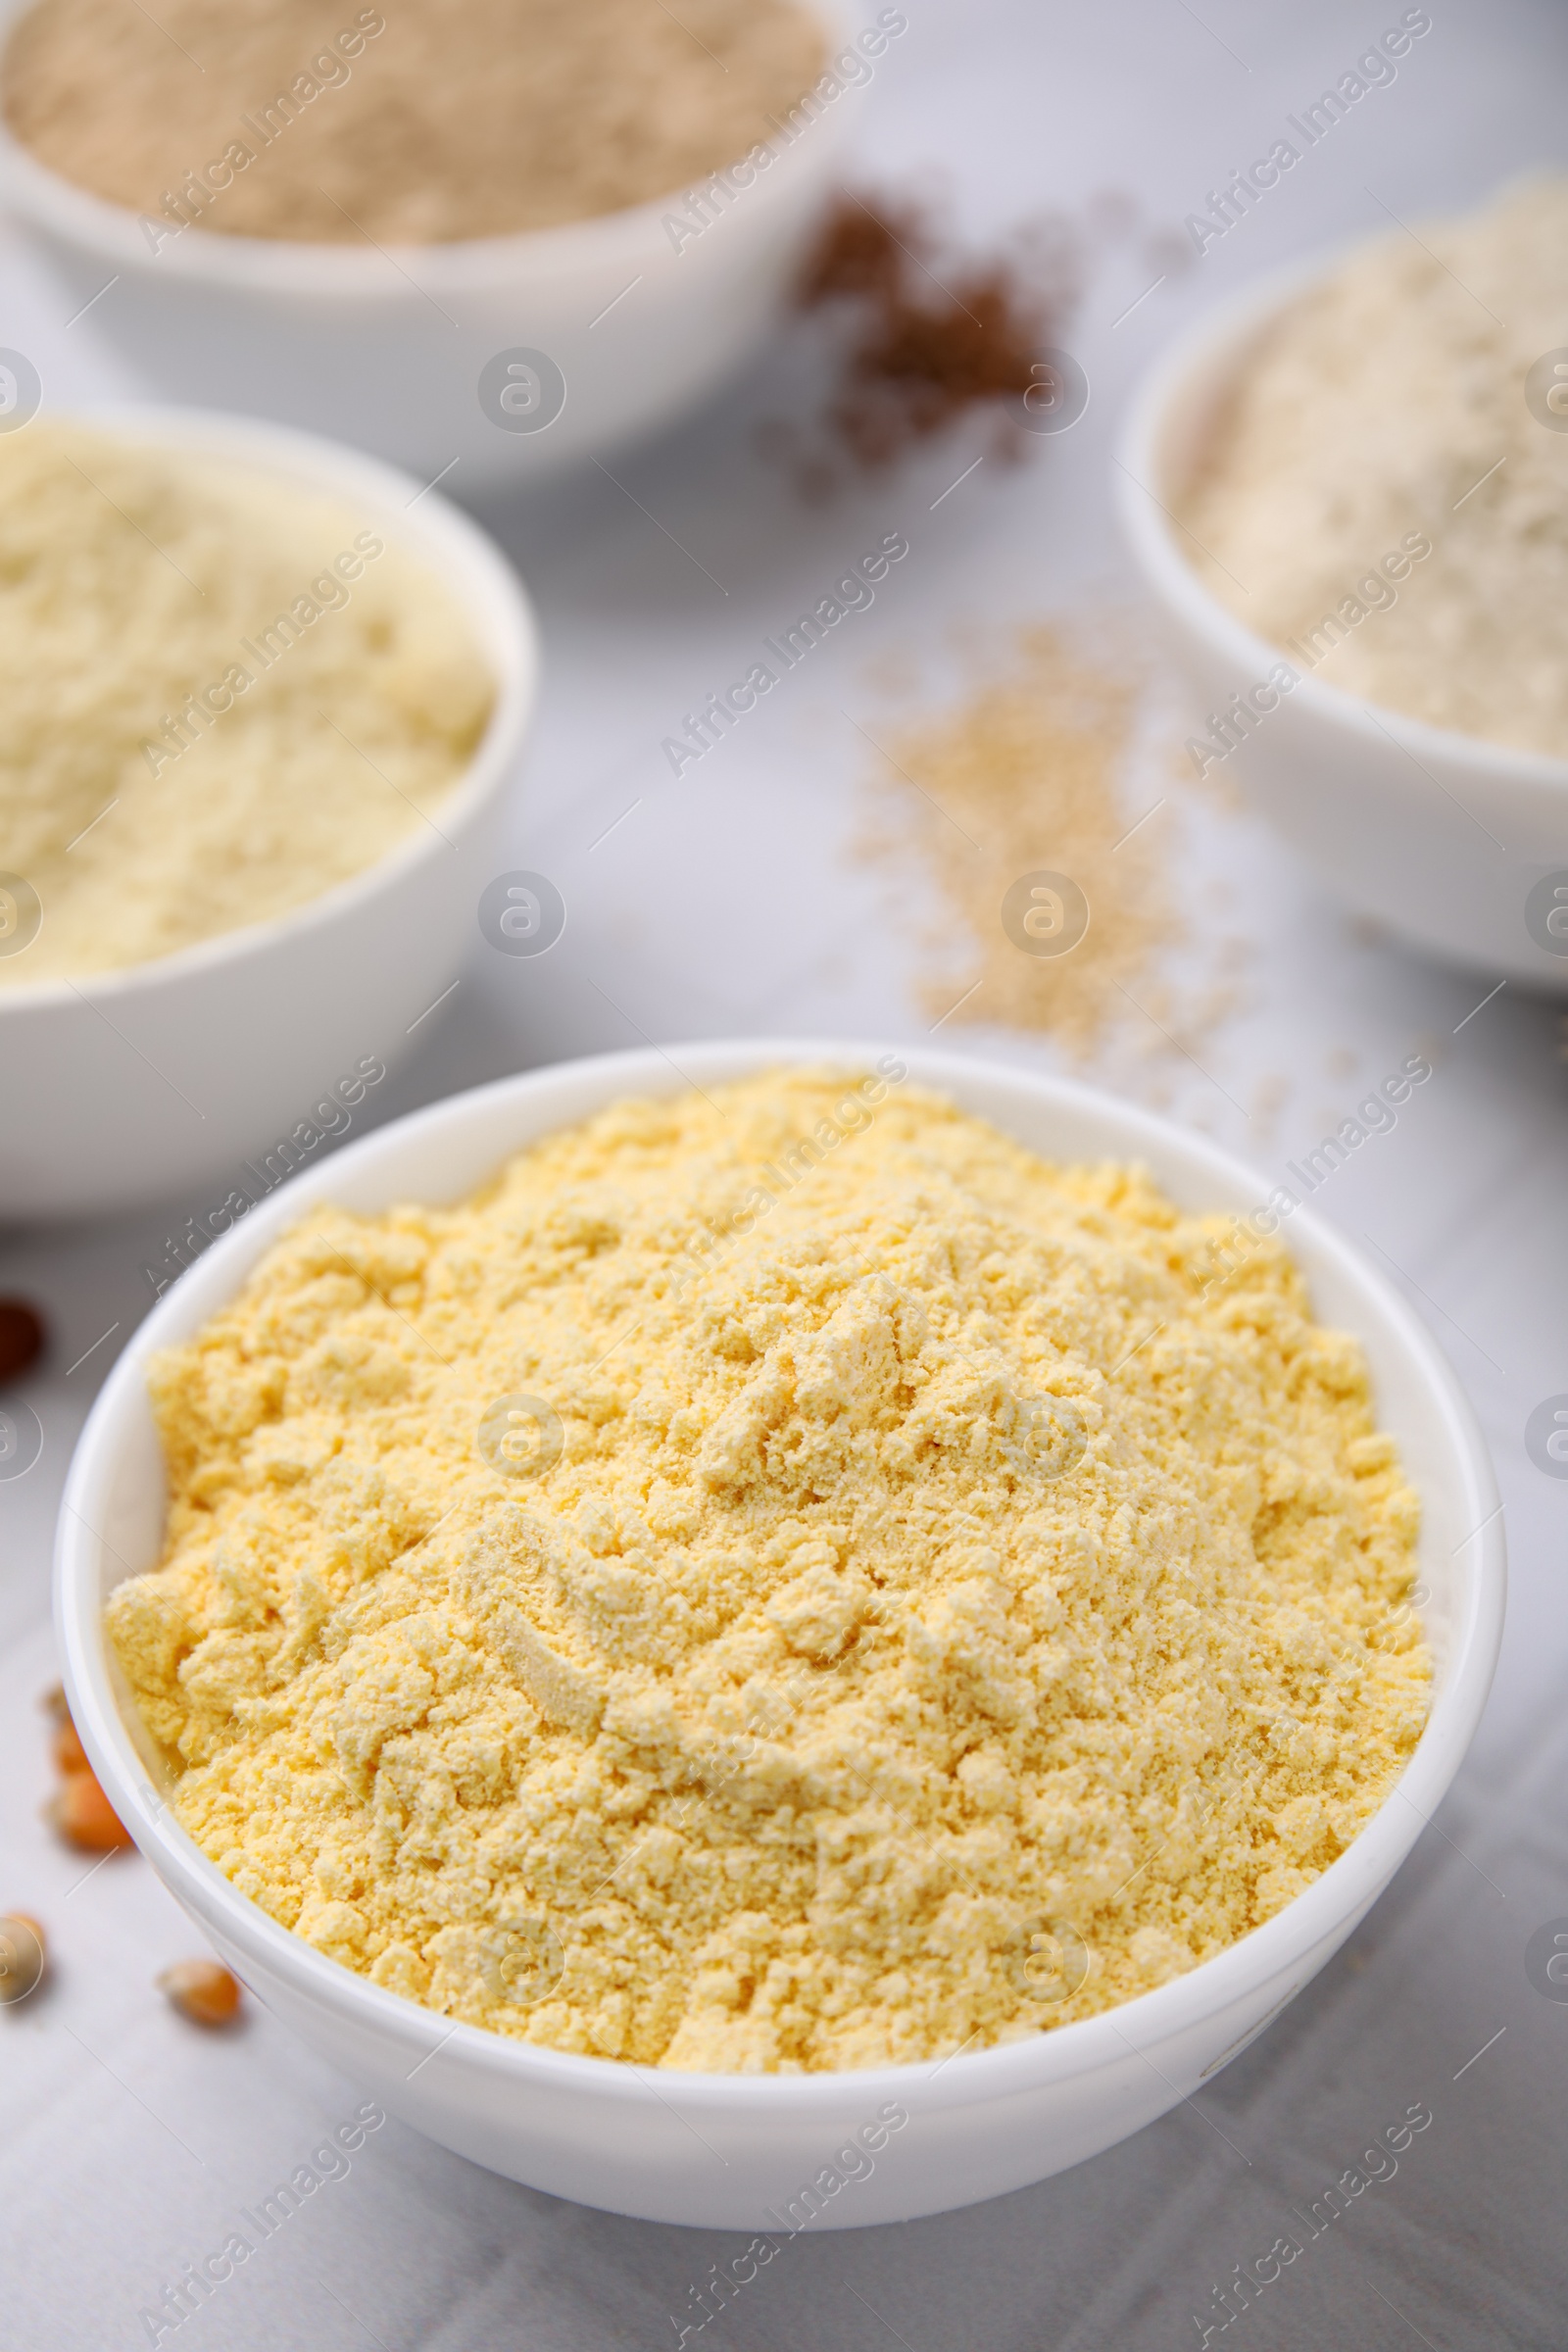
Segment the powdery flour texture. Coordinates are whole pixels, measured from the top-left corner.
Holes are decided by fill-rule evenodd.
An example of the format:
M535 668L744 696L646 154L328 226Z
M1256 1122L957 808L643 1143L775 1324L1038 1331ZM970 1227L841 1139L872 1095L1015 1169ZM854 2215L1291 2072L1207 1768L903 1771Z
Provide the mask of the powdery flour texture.
M1418 1507L1375 1420L1358 1346L1313 1322L1300 1277L1276 1242L1218 1273L1222 1220L1179 1214L1134 1167L1054 1167L904 1079L891 1057L873 1076L785 1072L665 1102L626 1101L522 1153L467 1203L363 1217L320 1208L269 1253L227 1312L158 1363L153 1387L173 1491L165 1564L113 1595L110 1630L149 1726L177 1765L177 1817L239 1888L323 1952L444 2014L564 2050L700 2070L795 2071L902 2061L1035 2033L1173 1978L1273 1914L1345 1849L1389 1791L1425 1719L1429 1664L1408 1606ZM535 1405L498 1449L493 1406L522 1396Z

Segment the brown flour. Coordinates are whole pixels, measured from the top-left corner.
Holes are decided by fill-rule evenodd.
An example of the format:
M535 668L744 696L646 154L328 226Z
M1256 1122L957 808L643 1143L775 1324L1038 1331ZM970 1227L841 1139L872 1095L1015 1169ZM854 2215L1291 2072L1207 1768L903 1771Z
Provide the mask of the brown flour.
M818 418L804 430L775 419L760 430L762 450L790 466L805 496L823 499L838 487L847 466L878 471L969 416L989 425L989 454L1018 461L1036 444L1032 412L1042 393L1042 354L1058 343L1078 299L1087 241L1082 228L1060 217L1030 222L988 253L955 247L929 203L892 191L842 191L802 272L800 308L827 315L835 382Z
M21 23L4 57L4 108L11 129L58 173L94 193L155 219L171 217L166 194L218 233L328 242L430 243L502 234L596 217L662 196L729 163L775 135L772 118L789 113L822 68L826 46L819 23L790 0L682 0L678 13L643 0L402 0L388 13L352 4L324 16L318 0L161 0L156 16L120 0L43 0Z

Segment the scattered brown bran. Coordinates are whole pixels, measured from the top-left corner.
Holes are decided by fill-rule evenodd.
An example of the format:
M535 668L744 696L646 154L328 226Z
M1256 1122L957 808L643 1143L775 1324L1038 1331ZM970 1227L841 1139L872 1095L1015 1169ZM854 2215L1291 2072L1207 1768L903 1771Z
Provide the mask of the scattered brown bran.
M1027 454L1036 437L1021 421L1023 396L1039 385L1035 363L1058 338L1078 297L1082 237L1067 220L1051 218L1028 224L989 253L966 252L942 235L928 202L870 189L841 193L801 276L800 307L829 312L833 334L833 385L819 417L803 433L778 422L763 428L763 450L789 464L804 494L825 498L847 469L879 470L971 415L990 421L992 453L1014 461Z

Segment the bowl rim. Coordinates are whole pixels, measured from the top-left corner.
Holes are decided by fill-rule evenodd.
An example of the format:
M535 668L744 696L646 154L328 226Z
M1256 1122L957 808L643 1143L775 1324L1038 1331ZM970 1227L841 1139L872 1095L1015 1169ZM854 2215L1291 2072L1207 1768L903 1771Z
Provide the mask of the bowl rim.
M170 247L150 248L141 225L145 216L80 185L42 161L12 129L4 106L5 72L13 32L35 0L0 0L0 187L30 223L123 270L158 270L206 286L252 293L359 300L371 306L400 301L424 284L457 293L519 279L567 280L621 262L659 236L664 213L680 202L687 188L702 186L747 161L753 148L643 203L545 227L435 242L362 246L336 242L232 235L193 225L171 233ZM823 72L850 38L848 0L795 0L823 30ZM828 101L807 126L825 164L839 143L847 116L836 100ZM794 174L768 167L754 184L762 191L759 214L771 208L766 191L784 186ZM807 134L757 142L771 149L775 166L787 165ZM387 259L416 283L402 294L387 279Z
M139 440L204 457L231 457L259 474L288 479L296 488L363 510L368 522L405 517L416 501L421 512L403 550L440 580L468 620L495 682L495 700L483 734L435 811L442 824L416 826L372 862L281 914L247 923L144 962L70 977L9 983L0 990L0 1025L47 1010L125 1003L239 963L347 918L451 849L445 832L466 830L508 785L537 708L541 660L539 628L530 593L489 534L440 492L394 466L327 438L268 420L199 409L116 401L49 413L49 421L82 426L130 443Z
M530 1108L590 1086L595 1106L638 1089L667 1098L683 1085L806 1064L864 1072L891 1052L914 1082L947 1091L999 1086L1102 1121L1117 1152L1175 1163L1215 1189L1216 1200L1268 1199L1271 1188L1241 1160L1164 1120L1078 1082L997 1061L877 1042L781 1037L721 1040L579 1057L449 1096L367 1135L324 1163L295 1175L175 1282L131 1337L95 1402L74 1451L62 1501L56 1545L55 1610L65 1682L76 1726L117 1810L180 1900L288 1985L292 1997L423 2060L436 2053L512 2082L612 2102L645 2086L646 2067L554 2050L448 2020L329 1959L244 1897L174 1821L151 1782L115 1698L101 1640L96 1495L126 1410L143 1405L142 1367L150 1352L207 1320L236 1290L258 1257L313 1202L335 1193L352 1167L391 1166L444 1122L515 1106L520 1150ZM1493 1464L1468 1400L1436 1341L1384 1276L1305 1205L1291 1223L1370 1300L1418 1373L1457 1462L1476 1521L1454 1555L1470 1554L1452 1637L1452 1666L1403 1774L1358 1837L1317 1880L1261 1926L1176 1979L1116 2007L1017 2041L933 2060L790 2076L657 2071L660 2082L696 2110L836 2114L848 2082L871 2096L914 2092L941 2105L971 2105L1082 2078L1214 2018L1298 1967L1305 1982L1325 1941L1340 1939L1393 1875L1415 1841L1395 1793L1427 1822L1459 1767L1487 1698L1501 1638L1505 1578L1501 1510ZM539 1135L592 1114L578 1105L534 1130Z
M1326 282L1348 262L1389 240L1379 233L1350 238L1268 271L1206 307L1162 346L1134 387L1115 447L1115 498L1123 532L1145 580L1162 604L1244 678L1265 678L1270 667L1283 662L1297 674L1290 702L1319 721L1371 746L1389 744L1417 762L1436 762L1453 772L1568 793L1568 759L1522 749L1430 723L1318 679L1285 650L1252 630L1212 593L1181 547L1180 526L1163 500L1167 492L1161 446L1171 408L1206 373L1215 385L1234 372L1246 352L1294 302Z

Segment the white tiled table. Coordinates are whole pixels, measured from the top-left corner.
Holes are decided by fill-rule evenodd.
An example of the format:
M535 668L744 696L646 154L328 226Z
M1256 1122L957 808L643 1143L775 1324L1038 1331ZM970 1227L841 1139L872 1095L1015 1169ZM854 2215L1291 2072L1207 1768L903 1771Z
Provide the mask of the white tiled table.
M706 2337L751 2352L904 2345L925 2352L1141 2352L1200 2343L1193 2313L1411 2102L1434 2111L1393 2180L1370 2189L1224 2337L1255 2352L1559 2350L1568 2340L1568 2009L1532 1989L1522 1956L1532 1930L1568 1909L1565 1485L1542 1476L1522 1447L1530 1407L1568 1384L1568 1121L1556 1012L1509 988L1456 1034L1486 987L1362 941L1246 819L1204 816L1190 847L1199 962L1218 923L1254 943L1249 997L1195 1070L1119 1057L1102 1073L1135 1092L1169 1086L1174 1112L1276 1168L1418 1043L1438 1054L1437 1077L1321 1198L1324 1212L1386 1254L1463 1377L1494 1446L1507 1499L1513 1577L1507 1642L1494 1702L1458 1787L1388 1897L1288 2014L1200 2098L1089 2166L1005 2200L907 2227L800 2237ZM1432 33L1247 222L1113 325L1152 274L1129 246L1107 258L1073 341L1096 387L1084 424L1019 472L985 466L932 511L968 453L939 452L834 509L803 510L754 455L755 423L805 397L794 360L762 368L725 413L530 507L487 515L526 571L544 613L547 683L514 846L567 897L566 936L538 963L476 956L447 1013L375 1104L378 1118L495 1073L599 1048L732 1031L922 1034L912 932L881 878L853 858L863 747L843 713L879 710L866 661L895 649L938 659L954 622L989 630L1126 585L1110 523L1108 441L1126 384L1178 318L1264 267L1385 220L1473 200L1512 170L1563 156L1568 20L1547 0L1435 0ZM148 1991L154 1970L196 1942L138 1858L116 1857L91 1876L42 1829L49 1528L74 1429L149 1294L138 1268L195 1200L166 1210L92 1229L0 1236L0 1282L45 1302L57 1346L28 1394L47 1430L37 1469L0 1492L0 1893L52 1922L59 1965L51 1992L0 2021L0 2343L14 2352L118 2352L149 2340L138 2314L364 2096L259 2013L232 2038L199 2037ZM944 168L966 228L983 236L1034 206L1122 188L1169 228L1400 13L1330 2L1305 12L1215 0L1068 10L1056 0L907 0L912 23L858 104L868 172ZM207 2351L661 2352L723 2240L581 2211L483 2174L390 2123L176 2333ZM904 528L912 550L875 605L677 785L658 742L867 538ZM134 390L12 242L0 241L5 340L32 353L57 397ZM947 1043L1050 1066L1044 1042L950 1026ZM1272 1078L1290 1081L1276 1124L1241 1113Z

